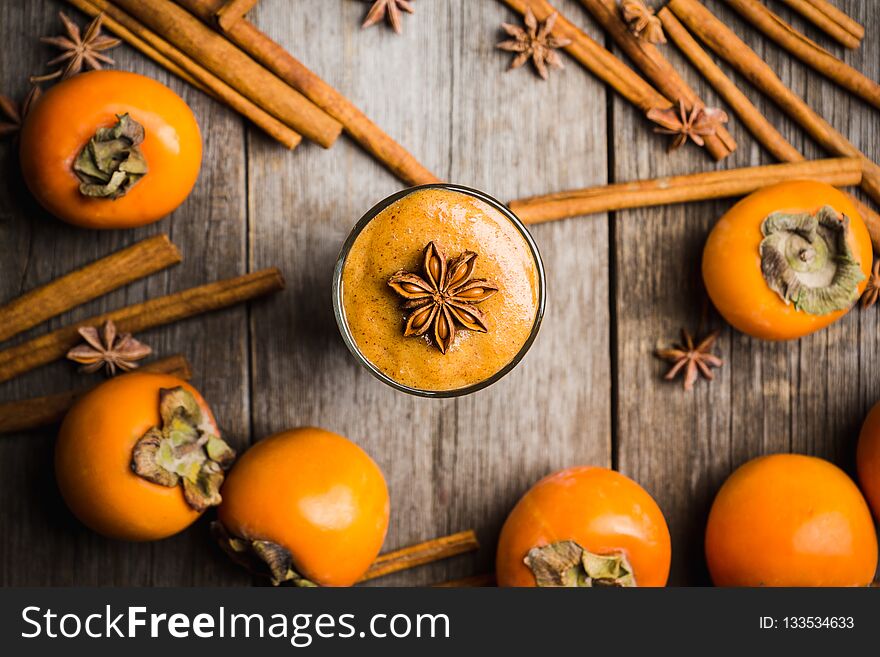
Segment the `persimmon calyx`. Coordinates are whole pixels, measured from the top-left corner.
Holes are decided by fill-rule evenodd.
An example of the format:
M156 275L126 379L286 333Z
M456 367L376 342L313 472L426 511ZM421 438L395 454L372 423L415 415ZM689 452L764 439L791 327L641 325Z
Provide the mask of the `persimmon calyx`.
M848 216L839 214L829 206L823 206L815 214L775 212L767 216L762 223L761 230L764 238L760 244L761 271L766 283L787 304L793 303L796 309L815 315L822 315L848 308L859 299L858 286L865 276L849 245L850 224Z
M79 189L81 194L91 197L115 199L125 195L148 171L147 162L139 147L145 136L144 128L127 114L117 115L117 123L108 128L99 128L79 154L73 164L73 170L81 182Z
M530 549L523 561L532 572L538 587L567 587L571 588L608 586L613 587L636 587L637 584L628 560L623 552L607 554L596 554L588 551L574 541L566 540Z
M269 578L275 586L286 584L298 587L318 587L315 583L303 577L294 569L291 552L279 544L266 540L251 540L234 536L228 532L222 523L216 521L211 524L211 531L223 551L235 562L244 567L253 574Z
M152 427L136 444L132 453L131 468L136 474L149 481L167 487L181 485L187 503L195 510L202 511L221 502L219 490L224 480L224 472L235 460L235 453L215 432L213 425L206 420L198 403L192 393L181 386L171 389L159 389L161 427Z

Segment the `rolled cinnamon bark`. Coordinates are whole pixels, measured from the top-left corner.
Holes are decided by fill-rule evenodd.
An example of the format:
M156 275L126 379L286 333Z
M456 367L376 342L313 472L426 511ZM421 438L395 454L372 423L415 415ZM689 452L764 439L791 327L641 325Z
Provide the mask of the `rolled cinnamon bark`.
M852 144L839 132L786 86L763 60L730 29L697 0L670 0L667 5L680 21L707 46L743 75L801 126L821 145L832 154L848 157L859 157L862 163L863 174L861 187L875 202L880 203L880 167Z
M753 26L790 53L843 88L858 96L880 110L880 85L845 63L789 25L762 3L757 0L728 0L729 4L737 11Z
M670 204L745 195L770 184L797 179L817 180L837 186L856 185L862 179L861 162L856 158L836 158L830 159L742 168L614 184L521 199L509 203L510 208L524 223L533 224L576 216L632 208Z
M197 18L170 0L111 0L111 4L119 7L259 106L307 138L326 148L330 147L341 132L342 125L275 75L256 62L221 35L206 26Z
M409 185L417 185L441 181L358 109L353 103L291 55L282 47L258 29L248 20L240 18L227 24L224 31L227 37L256 60L341 123L346 132L393 173ZM224 4L223 0L174 0L181 6L207 23L212 24L221 8L230 7L233 3Z
M81 340L78 328L84 326L100 326L110 319L116 324L118 331L135 333L215 310L228 307L282 289L285 281L277 268L263 270L204 285L123 308L77 322L0 352L0 383L23 373L61 358Z
M864 28L857 22L826 0L780 0L785 4L830 36L846 47L851 49L858 48L864 35Z
M664 110L673 107L673 103L664 96L618 58L574 25L560 13L552 31L557 36L570 39L572 43L564 47L565 51L595 76L609 85L622 96L645 113L652 109ZM539 21L545 21L556 9L545 0L500 0L505 4L522 15L530 8Z
M157 235L109 255L16 298L0 308L0 342L55 316L139 279L181 262L182 258L179 251L166 235Z
M616 43L665 97L676 105L681 101L685 103L685 109L689 112L696 106L705 106L705 104L664 56L658 47L644 39L635 36L620 16L616 0L579 0L603 28L609 33ZM704 139L706 149L715 160L719 160L731 154L736 148L736 142L724 126L719 126L713 135L706 135Z
M30 430L60 422L76 400L95 387L97 384L79 389L29 399L0 403L0 434ZM188 362L182 355L178 354L145 364L135 371L169 374L184 380L191 379L191 370Z
M473 530L467 530L458 533L433 539L397 550L379 555L360 581L365 581L437 561L478 549L479 543Z
M668 37L703 75L751 133L767 150L779 160L785 162L799 162L805 159L803 155L783 137L771 122L766 119L757 108L736 86L713 61L668 8L664 7L657 14L661 21ZM851 201L855 204L871 235L876 250L880 250L880 214L849 194Z
M214 13L214 16L219 26L225 31L229 29L232 25L243 18L252 7L256 5L259 0L220 0L219 5Z
M106 0L65 0L70 4L89 16L103 14L105 27L148 57L194 86L229 106L289 149L295 148L301 141L301 135L259 107L169 43L145 27L138 21Z

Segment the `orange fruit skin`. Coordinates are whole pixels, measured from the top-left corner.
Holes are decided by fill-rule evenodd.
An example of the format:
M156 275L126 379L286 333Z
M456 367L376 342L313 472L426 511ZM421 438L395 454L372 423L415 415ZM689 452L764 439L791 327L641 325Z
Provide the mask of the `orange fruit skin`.
M863 425L860 435L857 448L857 471L858 479L865 497L878 523L880 523L880 402L870 411Z
M21 132L20 159L24 176L31 192L49 212L66 222L88 228L102 229L134 227L154 222L175 210L190 193L197 179L202 155L202 143L199 128L192 111L180 97L160 82L138 74L113 69L79 74L50 88L33 106L27 117ZM149 172L123 197L114 200L86 197L79 192L80 181L72 169L74 160L98 128L113 126L118 115L127 113L145 128L145 138L140 147L147 161Z
M539 481L521 498L509 515L501 531L496 558L496 573L498 585L504 587L536 587L534 575L522 561L530 549L563 540L573 540L590 552L604 554L623 551L630 562L638 586L653 587L664 586L667 582L671 559L671 542L668 528L660 508L649 494L634 481L615 471L600 467L578 466L556 472Z
M159 389L182 386L193 394L211 423L216 427L216 423L205 401L192 386L173 376L148 373L131 373L118 376L103 383L76 402L63 421L55 448L56 478L63 498L76 517L88 527L107 537L130 541L147 541L160 539L176 534L194 522L201 515L187 504L180 486L166 487L150 482L135 474L130 467L133 447L151 427L161 424L159 412Z
M295 570L320 586L349 586L358 581L377 556L385 538L389 520L389 496L385 480L379 468L364 450L340 435L319 428L305 427L279 433L258 442L242 456L229 473L221 491L223 500L218 510L219 520L230 533L243 538L269 540L291 551Z
M767 215L777 211L814 213L827 204L850 219L850 244L854 257L858 259L865 276L857 288L860 296L866 286L873 260L871 240L867 228L849 197L830 185L813 181L792 181L769 186L753 193L741 200L722 216L710 232L703 252L702 271L706 289L713 303L725 320L743 333L767 340L786 340L798 338L826 327L846 314L849 308L819 316L796 310L793 304L786 304L767 284L762 275L759 248L762 237L760 226Z
M815 457L792 454L777 454L754 459L739 467L724 483L715 499L709 515L705 541L706 557L713 582L718 586L864 586L872 581L877 566L878 552L877 539L868 506L855 484L841 469L827 461Z

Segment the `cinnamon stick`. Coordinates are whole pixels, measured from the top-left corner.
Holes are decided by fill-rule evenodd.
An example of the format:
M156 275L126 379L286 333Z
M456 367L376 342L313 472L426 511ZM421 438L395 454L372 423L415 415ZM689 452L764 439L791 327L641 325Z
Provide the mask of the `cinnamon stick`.
M861 98L875 107L880 109L880 85L845 63L789 25L758 0L728 0L729 4L745 18L750 24L787 51L840 86Z
M668 6L680 21L686 25L701 41L738 71L770 98L830 153L841 156L861 158L863 173L861 187L875 202L880 203L880 167L861 152L840 133L787 87L758 55L697 0L670 0Z
M557 36L569 39L573 42L565 47L565 51L595 76L610 86L627 100L645 113L654 108L661 110L670 108L674 105L664 96L618 58L574 25L560 13L552 31ZM523 15L529 7L539 21L545 21L556 9L545 0L500 0L506 5Z
M820 29L846 47L851 49L858 48L864 35L864 28L853 19L826 0L783 0L781 1Z
M785 162L796 162L803 161L804 157L763 115L714 62L672 13L665 6L657 14L668 37L692 63L733 111L748 130L776 159ZM855 204L871 235L876 249L880 250L880 215L850 194L850 200Z
M169 0L110 0L126 12L256 104L302 135L326 148L331 146L341 131L341 124L272 73L256 62L222 36L206 26L194 16Z
M473 530L468 530L458 533L433 539L401 549L380 555L373 563L360 581L365 581L437 561L479 549L479 543Z
M130 45L186 81L232 108L289 149L295 148L302 140L299 134L243 96L237 91L215 76L129 15L106 0L65 0L88 16L104 15L103 25Z
M358 109L352 102L314 73L246 19L239 18L223 27L227 37L257 61L300 92L335 119L339 121L347 133L380 162L408 185L418 185L441 181ZM223 0L174 0L180 5L204 21L211 24L220 11L234 3L224 4Z
M237 22L242 19L259 0L222 0L213 15L222 31L227 31Z
M119 332L136 333L211 311L237 304L282 289L285 281L277 268L271 268L240 276L204 285L130 306L80 321L0 352L0 383L23 373L61 358L81 340L77 330L80 326L99 326L108 320L114 321Z
M721 198L744 195L768 185L795 179L819 180L836 186L857 185L862 175L860 161L856 158L836 158L716 171L601 186L527 198L510 202L509 207L524 223L533 224L576 216L625 209Z
M55 424L61 421L67 412L78 399L97 385L97 384L78 389L24 400L0 403L0 434L25 431ZM178 354L145 364L136 371L169 374L188 381L191 377L190 366L184 356Z
M706 106L703 102L656 46L646 40L635 36L621 17L616 0L580 0L582 4L602 27L609 33L615 42L662 94L676 106L682 100L688 113L696 106ZM719 160L731 154L736 148L736 142L724 126L720 126L713 135L707 135L704 140L706 149L715 160Z
M486 587L492 587L496 586L496 578L494 574L490 573L486 573L443 582L432 585L435 588L463 588Z
M755 138L778 160L790 162L804 160L803 155L795 149L763 115L727 76L708 54L696 41L668 8L664 7L656 13L662 23L665 34L679 49L710 84Z
M134 281L181 262L182 256L166 235L157 235L109 255L33 290L0 307L0 342L62 313Z

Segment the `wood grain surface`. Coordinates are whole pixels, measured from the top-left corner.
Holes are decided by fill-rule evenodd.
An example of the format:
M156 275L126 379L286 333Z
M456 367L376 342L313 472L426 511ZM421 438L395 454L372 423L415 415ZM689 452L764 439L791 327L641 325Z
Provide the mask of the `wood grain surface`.
M306 142L290 154L235 114L123 46L113 52L119 67L151 75L181 94L198 116L206 147L202 173L191 197L171 217L144 229L98 233L67 227L42 211L23 189L12 147L0 145L0 303L148 235L167 232L183 253L184 263L74 310L10 341L12 345L78 319L213 280L275 265L282 269L288 288L273 297L140 335L160 356L182 351L193 365L194 383L211 402L227 436L239 449L284 428L315 424L347 435L370 452L387 476L392 498L392 518L385 551L473 527L483 545L478 552L376 580L368 585L423 585L491 571L497 534L510 507L533 482L556 468L585 463L617 467L656 496L671 525L674 556L672 584L706 584L701 535L712 495L733 467L760 453L794 450L829 457L850 471L860 419L880 394L877 312L853 312L825 332L788 344L763 343L724 328L718 349L727 362L712 387L699 382L691 395L661 380L664 364L651 356L654 348L675 338L679 327L725 327L701 290L698 261L707 230L732 201L627 211L549 223L531 228L548 269L548 307L541 333L522 365L491 388L458 400L420 400L392 391L358 366L340 340L330 305L330 277L339 248L354 222L377 201L400 188L397 180L345 136L329 151ZM368 4L355 0L282 0L262 0L249 19L348 97L430 169L449 181L475 187L503 200L613 182L772 162L734 119L729 126L740 148L719 166L691 145L667 157L664 143L633 109L570 59L544 83L527 67L506 73L510 57L493 46L504 37L497 26L520 19L496 0L419 0L399 37L384 26L359 30ZM127 544L101 539L78 524L58 496L52 470L53 429L0 438L0 585L246 585L251 578L230 565L210 541L206 517L178 537L151 544ZM880 151L879 115L769 44L715 0L708 5L763 55L786 82L867 154ZM13 0L0 4L0 33L16 56L0 57L0 90L18 96L26 92L26 75L39 72L50 54L35 37L60 31L57 0ZM866 27L867 37L858 50L846 52L778 2L773 10L875 80L880 73L877 12L864 3L849 0L841 5ZM43 395L84 384L74 367L62 361L0 385L0 401ZM745 91L808 156L825 155L757 92L746 86ZM576 0L559 0L555 5L593 38L611 45ZM670 44L665 53L706 102L718 101Z

